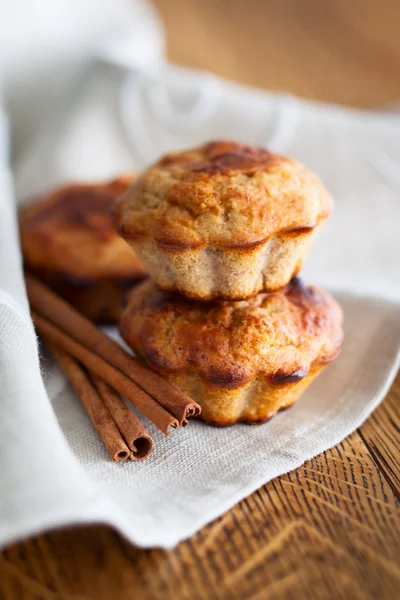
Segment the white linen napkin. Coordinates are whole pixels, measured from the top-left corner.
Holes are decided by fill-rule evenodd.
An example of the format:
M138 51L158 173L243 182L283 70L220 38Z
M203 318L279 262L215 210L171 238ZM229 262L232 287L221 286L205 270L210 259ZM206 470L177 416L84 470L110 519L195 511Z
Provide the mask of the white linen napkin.
M36 342L28 313L15 230L15 210L7 173L1 177L0 308L0 380L2 416L0 430L0 545L54 526L76 523L103 522L114 526L129 539L142 547L172 547L272 478L290 470L337 443L359 426L384 397L399 367L400 315L399 241L397 231L400 216L398 171L400 122L396 116L323 106L245 88L204 75L166 67L163 73L130 72L103 62L93 67L74 96L69 98L48 130L44 131L17 168L17 187L20 197L28 197L58 182L72 178L105 178L123 170L140 167L168 148L188 146L208 138L225 137L268 146L295 156L318 173L335 197L337 211L321 235L303 273L306 281L341 290L335 294L345 313L345 344L340 358L327 368L295 406L257 428L241 425L217 430L196 421L166 438L146 421L155 442L155 451L145 463L112 463L81 405L50 358L41 362L48 396L40 376Z
M68 90L77 73L102 48L103 53L122 57L126 61L148 67L164 60L164 45L165 39L163 27L152 4L145 0L59 0L0 0L0 13L3 25L0 38L0 87L9 118L12 123L12 150L14 156L19 156L27 142L37 130L38 126L49 114Z

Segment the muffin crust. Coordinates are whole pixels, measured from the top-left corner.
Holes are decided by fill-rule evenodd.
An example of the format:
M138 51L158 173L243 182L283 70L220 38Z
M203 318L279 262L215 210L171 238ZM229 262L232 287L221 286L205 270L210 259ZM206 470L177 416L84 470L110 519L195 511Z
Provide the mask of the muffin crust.
M157 284L165 290L176 290L189 297L205 300L224 298L232 300L247 298L261 291L273 291L285 286L301 267L317 232L332 209L332 201L318 178L296 161L259 148L254 148L233 142L215 141L195 149L167 155L143 173L117 203L116 220L121 235L130 243Z
M25 264L26 268L44 280L54 289L90 318L104 322L114 322L120 314L121 297L132 284L145 276L146 271L130 247L118 234L115 228L112 212L116 198L126 191L133 181L134 176L125 176L109 182L94 184L79 183L66 185L54 190L44 197L25 206L20 210L20 235Z
M218 248L248 248L260 244L272 235L279 233L302 233L316 227L331 212L332 204L330 197L317 177L296 161L260 148L254 148L233 142L215 141L189 151L168 154L142 174L127 193L118 201L117 218L121 234L128 239L152 239L162 247L170 247L177 250L208 245Z
M130 248L117 234L111 213L116 199L129 188L133 181L133 176L126 176L106 183L96 184L79 183L66 185L51 192L46 196L23 207L20 213L20 235L25 260L30 266L84 280L90 280L110 277L115 278L131 278L144 275L145 270Z
M306 287L296 277L286 289L275 294L259 294L248 301L200 303L160 291L150 282L145 282L130 293L127 306L121 318L120 329L124 339L140 357L201 404L203 419L220 425L232 424L239 421L258 422L268 419L278 410L291 404L326 364L339 353L342 342L342 317L340 308L329 295L313 287Z

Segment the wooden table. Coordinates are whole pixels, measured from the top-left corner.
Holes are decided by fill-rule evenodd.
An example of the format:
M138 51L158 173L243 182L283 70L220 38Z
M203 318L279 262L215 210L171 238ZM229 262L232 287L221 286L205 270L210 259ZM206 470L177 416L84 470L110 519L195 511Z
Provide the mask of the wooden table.
M381 600L400 597L400 529L398 500L400 496L399 443L400 376L384 402L360 429L336 447L308 462L300 468L269 483L226 514L171 552L137 550L107 527L83 527L50 533L8 548L0 557L0 600L82 600L87 598L129 600L136 599L265 599L340 598ZM302 96L362 106L375 106L400 99L400 38L398 31L400 4L397 0L342 0L338 1L304 0L156 0L167 25L170 57L176 62L210 69L219 74L251 84L290 91Z

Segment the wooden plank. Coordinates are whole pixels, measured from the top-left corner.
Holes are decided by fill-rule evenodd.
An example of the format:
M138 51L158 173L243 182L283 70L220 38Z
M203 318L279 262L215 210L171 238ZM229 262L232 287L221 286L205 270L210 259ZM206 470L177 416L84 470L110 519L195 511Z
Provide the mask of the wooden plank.
M396 495L400 500L400 467L399 454L400 438L399 434L400 430L400 377L397 377L386 399L359 430L361 436L369 451L392 487Z
M99 600L117 597L122 599L145 598L276 598L282 599L310 597L339 598L394 598L400 582L400 570L397 558L400 554L400 534L399 505L391 487L358 434L354 434L335 448L309 461L302 467L269 483L226 514L172 551L140 551L104 527L84 528L52 533L13 547L4 552L0 565L0 597L12 600L27 600L33 598L95 598Z
M315 0L185 0L154 0L166 27L168 36L168 53L171 61L188 66L205 69L234 80L268 89L283 90L303 97L358 106L374 107L397 102L400 96L400 44L397 26L400 21L400 1L387 0L383 3L378 0L349 1L345 0L326 1Z

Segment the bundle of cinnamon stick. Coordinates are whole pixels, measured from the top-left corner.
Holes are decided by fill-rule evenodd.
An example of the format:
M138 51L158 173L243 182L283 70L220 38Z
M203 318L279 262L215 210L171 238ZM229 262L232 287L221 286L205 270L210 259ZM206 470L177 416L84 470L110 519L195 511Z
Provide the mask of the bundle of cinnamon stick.
M153 442L151 437L135 414L131 411L122 396L128 400L167 436L170 429L187 425L189 418L200 414L200 406L157 373L145 367L92 323L35 277L26 273L25 278L33 319L38 332L51 347L61 368L82 401L93 423L114 461L130 459L141 460L147 457L152 450Z

